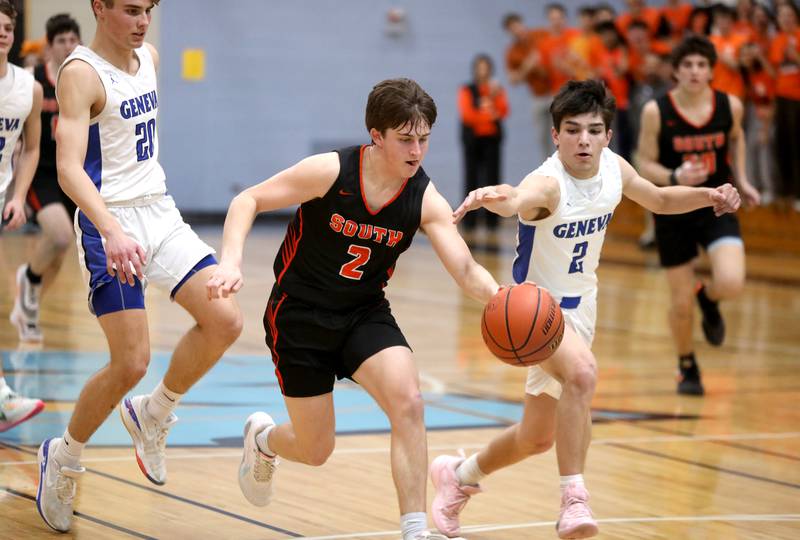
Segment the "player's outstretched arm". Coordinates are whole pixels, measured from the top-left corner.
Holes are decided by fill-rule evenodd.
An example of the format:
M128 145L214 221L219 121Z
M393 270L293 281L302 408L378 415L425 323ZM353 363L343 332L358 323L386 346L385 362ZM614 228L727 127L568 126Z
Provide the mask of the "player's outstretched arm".
M234 198L229 207L223 230L223 243L219 264L206 284L208 299L225 297L240 290L243 284L241 269L241 264L245 240L257 215L261 213L300 204L309 200L324 196L338 176L340 167L338 154L333 152L311 156L284 170L264 181L243 191Z
M458 223L466 213L483 207L492 212L505 217L519 215L524 219L534 219L541 209L552 211L556 208L559 198L559 190L558 183L554 178L534 174L530 174L516 187L504 184L480 188L469 193L463 202L452 214L453 223Z
M3 218L9 220L6 228L13 231L27 222L24 208L26 196L32 181L39 161L41 126L41 110L43 98L43 90L40 83L34 81L32 108L24 123L23 134L23 149L16 166L14 194L3 210Z
M456 282L468 295L485 304L496 293L499 288L498 284L487 270L475 261L463 239L459 234L456 227L451 218L452 210L449 204L430 182L423 197L421 227L428 236L437 255Z
M619 156L622 178L624 195L640 205L657 214L681 214L705 207L713 207L714 211L717 216L730 212L735 212L741 204L740 196L736 188L729 184L714 188L710 188L683 186L670 186L658 187L651 182L641 177L627 161Z
M84 170L83 165L87 150L90 119L93 106L99 111L105 104L105 91L95 70L84 61L76 60L68 63L60 72L57 88L57 95L59 103L59 119L56 131L56 152L59 183L65 193L72 199L95 226L104 239L108 273L131 285L135 283L134 274L143 280L143 267L146 263L146 256L142 247L124 233L119 223L108 210L97 188Z

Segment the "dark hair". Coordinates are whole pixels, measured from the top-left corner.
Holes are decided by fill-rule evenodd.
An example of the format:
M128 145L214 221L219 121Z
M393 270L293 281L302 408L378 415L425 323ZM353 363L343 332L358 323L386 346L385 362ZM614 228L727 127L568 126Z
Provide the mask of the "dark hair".
M68 14L62 13L53 16L49 18L46 24L46 35L48 44L52 44L55 37L61 34L72 32L74 32L80 40L80 29L77 21Z
M0 13L4 14L10 18L13 25L16 25L17 12L13 4L8 0L0 0Z
M432 128L436 119L437 111L434 101L421 87L417 82L407 78L386 79L374 86L368 97L365 119L368 131L374 128L383 134L387 129L398 128L410 123L412 129L417 128L422 121Z
M606 131L610 129L616 110L616 105L614 97L608 93L604 83L598 80L592 79L583 81L569 81L561 88L551 104L550 111L555 129L559 132L563 119L589 113L597 113L602 116Z
M625 46L626 42L624 35L620 31L616 24L612 21L607 21L596 24L593 31L597 34L601 34L607 32L612 32L615 34L618 44L618 45Z
M736 19L737 13L734 8L722 3L718 3L713 5L711 9L712 11L712 16L716 18L716 17L721 15L731 17L729 18Z
M516 22L522 22L522 17L517 13L509 13L504 16L502 20L502 27L507 30L510 26L512 24Z
M636 28L645 30L649 35L649 26L643 21L639 19L634 19L630 24L628 27L628 31L629 31Z
M584 5L579 7L578 11L579 15L592 17L596 14L597 8L592 5Z
M479 62L486 62L489 66L490 74L494 74L494 63L491 57L486 53L478 53L473 59L471 65L473 76L476 68Z
M705 57L712 68L717 60L717 56L715 48L711 41L707 37L700 35L690 35L682 40L673 50L671 60L673 68L677 68L685 57L691 55L696 54Z

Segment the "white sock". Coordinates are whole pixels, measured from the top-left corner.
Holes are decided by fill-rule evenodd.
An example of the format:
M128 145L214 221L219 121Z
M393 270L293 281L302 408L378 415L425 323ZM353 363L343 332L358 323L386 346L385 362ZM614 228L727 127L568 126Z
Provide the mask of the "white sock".
M260 432L256 434L256 444L260 451L269 457L275 457L276 453L270 449L268 442L269 435L272 429L276 427L275 425L271 425Z
M479 483L486 475L480 468L477 461L477 453L472 455L463 461L456 470L456 475L461 485L478 485Z
M413 540L416 535L423 532L427 529L427 514L424 512L415 512L402 515L400 523L402 535L402 540Z
M53 457L55 458L56 462L63 466L74 468L79 467L80 458L84 447L86 443L81 443L73 438L67 429L64 433L61 444L58 447Z
M163 423L178 404L183 395L172 391L167 388L162 380L150 395L146 405L146 410L149 415L159 423Z
M584 479L582 474L576 474L574 475L560 476L560 487L562 494L566 487L571 484L577 484L583 486L584 484Z

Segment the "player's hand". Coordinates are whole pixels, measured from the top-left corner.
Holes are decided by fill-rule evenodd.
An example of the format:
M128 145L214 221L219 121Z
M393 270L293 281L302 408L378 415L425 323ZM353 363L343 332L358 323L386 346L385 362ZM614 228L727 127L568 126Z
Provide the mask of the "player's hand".
M761 200L760 194L748 181L740 182L741 195L743 199L744 204L746 208L751 208L759 205Z
M482 207L487 203L503 201L507 199L507 195L500 194L493 186L476 189L470 192L463 202L452 214L453 219L453 223L458 223L464 216L468 212Z
M206 285L208 299L211 300L217 298L226 298L231 294L237 293L243 285L242 274L240 268L223 260L214 270Z
M684 161L684 163L676 169L675 174L676 179L679 185L694 186L700 185L707 180L709 171L706 165L702 162L695 159Z
M123 230L119 229L105 237L105 248L107 263L107 271L109 275L117 277L122 282L126 282L132 287L135 283L135 277L144 280L143 268L146 263L146 253L140 244L125 234Z
M2 217L5 223L6 221L5 230L13 231L25 224L27 219L26 216L23 201L12 198L5 206Z
M741 206L741 199L738 190L730 184L727 183L713 190L710 195L714 212L718 217L726 213L733 213Z

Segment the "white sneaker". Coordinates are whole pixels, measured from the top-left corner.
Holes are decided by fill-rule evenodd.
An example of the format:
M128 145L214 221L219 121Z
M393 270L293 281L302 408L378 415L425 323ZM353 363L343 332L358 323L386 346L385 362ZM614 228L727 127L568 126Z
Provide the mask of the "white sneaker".
M267 413L257 412L249 415L244 428L244 445L243 456L239 471L239 483L242 493L249 502L256 506L267 506L272 498L272 481L279 461L277 457L268 457L259 449L256 440L256 435L268 427L276 425L274 421Z
M73 468L60 465L54 458L55 453L62 440L61 438L52 438L44 441L39 448L38 453L39 475L39 484L36 497L37 509L47 525L59 532L68 532L71 526L73 511L73 501L76 491L76 481L86 470L82 467Z
M26 276L27 264L23 264L16 271L16 294L14 304L9 319L17 328L20 341L29 342L40 342L44 339L39 323L39 300L42 284L35 285L30 282Z
M171 426L176 423L178 419L172 412L165 422L160 424L154 420L146 410L146 406L149 396L141 395L130 398L125 398L119 406L120 413L123 423L133 440L137 462L142 473L153 483L157 485L165 485L167 475L165 457L166 437Z
M7 385L3 385L0 389L0 432L4 432L31 418L43 410L44 404L41 400L28 398L20 396Z

